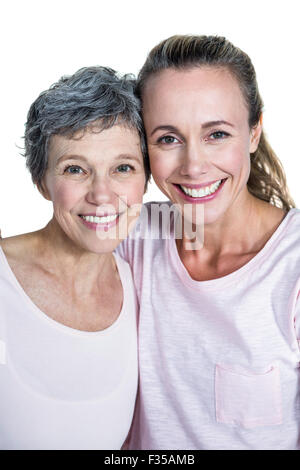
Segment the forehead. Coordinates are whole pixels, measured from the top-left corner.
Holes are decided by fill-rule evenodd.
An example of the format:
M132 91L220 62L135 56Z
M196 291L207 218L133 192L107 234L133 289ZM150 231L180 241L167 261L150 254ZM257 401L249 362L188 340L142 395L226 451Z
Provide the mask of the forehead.
M100 130L95 127L93 127L78 131L73 136L61 135L55 135L51 136L49 146L49 158L58 159L65 154L74 154L82 156L86 158L92 158L107 157L116 158L121 154L131 154L142 159L140 141L140 137L136 129L133 129L123 125L115 125L108 129Z
M248 118L248 110L239 85L236 79L227 69L219 67L193 67L193 68L181 70L169 69L163 71L158 74L151 77L145 87L143 98L143 103L144 117L146 125L154 119L164 120L179 119L185 121L198 120L202 121L219 120L236 120Z

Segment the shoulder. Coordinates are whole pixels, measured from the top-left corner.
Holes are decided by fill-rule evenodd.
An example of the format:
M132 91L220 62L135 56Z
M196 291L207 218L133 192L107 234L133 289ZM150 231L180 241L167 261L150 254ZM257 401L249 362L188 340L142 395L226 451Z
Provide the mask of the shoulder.
M269 241L267 247L266 253L268 254L268 258L264 258L266 265L271 263L282 280L282 284L286 286L291 283L297 282L300 278L300 211L297 209L290 209Z
M15 252L18 256L19 255L21 250L22 253L22 249L24 242L24 235L20 235L18 236L14 236L0 239L0 245L4 252L7 256L13 255Z
M277 247L282 249L291 248L295 241L300 255L300 246L298 242L300 234L300 210L295 208L291 209L287 212L279 208L274 206L269 203L261 202L261 209L260 216L263 236L269 243L269 245L273 245L273 248Z
M11 262L24 261L31 258L36 244L36 238L34 233L27 233L29 234L24 234L0 239L0 245L7 259Z
M286 260L291 257L296 258L300 261L300 210L293 208L286 213L282 213L281 217L276 219L276 213L273 211L273 218L266 219L266 226L269 231L267 244L271 250L272 256L280 256L281 258Z
M284 227L281 233L281 243L284 248L286 253L288 257L298 261L298 267L300 260L300 209L291 209L288 213L286 217L286 221L282 221L285 222Z
M300 210L295 208L293 208L288 212L284 220L283 221L284 228L283 232L284 234L292 239L299 240L300 236ZM300 244L299 247L300 249Z
M295 222L300 223L300 209L296 208L292 208L287 214L287 216L294 220Z

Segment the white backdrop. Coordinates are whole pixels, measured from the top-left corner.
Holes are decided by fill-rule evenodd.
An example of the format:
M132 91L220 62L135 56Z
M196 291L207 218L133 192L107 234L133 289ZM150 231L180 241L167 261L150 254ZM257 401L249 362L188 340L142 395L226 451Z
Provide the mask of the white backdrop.
M265 105L264 125L271 144L283 163L291 192L298 206L300 206L300 186L298 173L300 169L299 130L300 87L299 74L300 49L298 0L279 1L275 0L215 0L211 1L193 0L153 0L149 1L117 0L106 1L100 0L11 0L3 3L0 10L1 22L0 32L1 46L1 129L2 141L0 157L0 227L4 236L33 231L45 225L52 215L51 203L43 200L32 183L19 149L23 144L22 137L28 108L37 95L64 74L71 74L81 67L92 65L107 65L123 73L130 72L137 73L150 49L159 41L173 34L222 34L249 54L256 68L260 89ZM145 198L146 201L164 198L152 182Z

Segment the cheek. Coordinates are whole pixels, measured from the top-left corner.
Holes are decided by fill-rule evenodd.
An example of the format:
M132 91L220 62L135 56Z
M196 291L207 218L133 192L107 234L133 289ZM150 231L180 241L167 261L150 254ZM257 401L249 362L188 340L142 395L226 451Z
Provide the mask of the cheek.
M230 174L235 175L239 175L242 173L248 174L250 169L250 156L247 150L246 145L237 145L231 147L228 151L224 153L222 161L223 161L223 169Z
M77 203L81 201L84 196L84 192L80 186L76 184L68 183L62 183L64 184L56 183L53 187L50 193L53 204L55 209L66 210L71 210Z
M126 197L129 206L133 205L134 204L142 203L142 201L144 193L145 182L145 178L144 177L131 182L131 183L122 189L124 197Z
M125 205L131 206L134 204L138 204L142 203L144 194L145 182L145 178L143 174L142 176L137 178L131 179L125 185L124 181L115 192L122 201L127 203Z
M173 173L177 166L174 153L173 155L162 155L158 152L151 152L150 155L150 166L152 175L156 182L160 181L161 182L169 177Z

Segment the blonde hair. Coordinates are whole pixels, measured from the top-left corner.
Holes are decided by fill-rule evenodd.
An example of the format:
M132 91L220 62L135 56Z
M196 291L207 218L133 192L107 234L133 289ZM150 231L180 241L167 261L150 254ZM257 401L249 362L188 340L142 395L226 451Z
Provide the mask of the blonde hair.
M263 104L258 88L255 70L249 56L231 43L225 37L213 36L204 36L176 35L162 41L150 51L145 63L139 73L137 85L137 94L142 98L144 88L149 78L165 69L184 69L192 67L206 66L223 67L227 68L238 81L249 111L249 125L250 129L257 125L262 114ZM247 184L249 192L260 199L282 208L287 211L296 206L288 191L285 174L280 161L266 139L264 132L262 132L257 150L251 154L251 167L249 179Z

